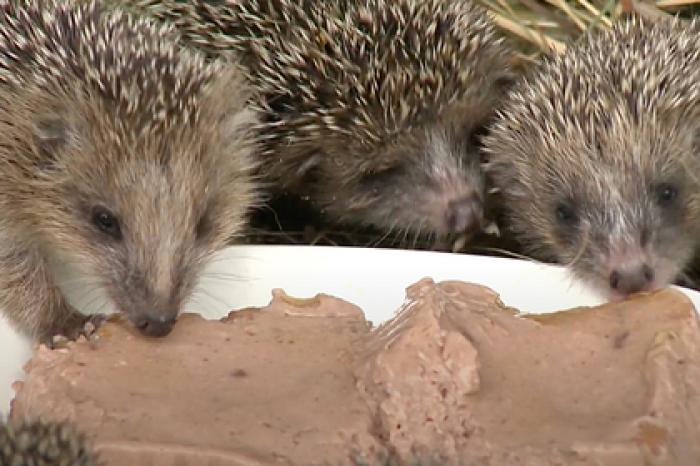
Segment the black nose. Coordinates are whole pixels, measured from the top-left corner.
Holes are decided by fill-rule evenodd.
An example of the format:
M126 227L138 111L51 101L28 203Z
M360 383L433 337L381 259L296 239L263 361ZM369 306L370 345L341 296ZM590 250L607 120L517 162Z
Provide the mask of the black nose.
M472 195L453 200L448 203L446 217L447 223L447 227L450 233L460 233L469 232L479 228L481 224L483 213L483 205L480 196L476 195Z
M609 283L611 288L623 294L630 294L646 290L654 278L654 272L648 265L643 264L639 266L627 269L616 269L612 271L609 277Z
M141 317L134 320L134 326L143 334L147 336L158 337L162 337L168 335L171 331L175 322L175 318L145 317Z

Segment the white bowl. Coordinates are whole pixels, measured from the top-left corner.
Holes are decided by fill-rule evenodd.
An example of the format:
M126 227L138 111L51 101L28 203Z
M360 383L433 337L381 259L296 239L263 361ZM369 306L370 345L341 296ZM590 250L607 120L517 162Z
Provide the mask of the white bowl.
M457 254L381 249L305 246L238 246L225 249L206 270L199 290L184 310L200 313L208 318L222 318L229 310L250 306L264 306L270 301L272 288L280 288L297 297L309 297L321 292L342 298L361 307L369 320L377 324L391 317L404 300L406 287L424 277L432 277L435 281L462 280L489 286L500 294L504 303L530 313L550 312L580 306L596 305L605 301L602 297L581 286L563 268L519 260ZM29 342L11 329L4 321L0 321L0 353L4 356L0 371L0 410L6 412L14 393L10 384L23 376L22 365L32 356ZM84 312L113 312L115 308L99 306L108 302L103 294L93 293L89 278L64 266L57 266L57 276L70 301ZM700 293L681 288L693 301L700 310Z

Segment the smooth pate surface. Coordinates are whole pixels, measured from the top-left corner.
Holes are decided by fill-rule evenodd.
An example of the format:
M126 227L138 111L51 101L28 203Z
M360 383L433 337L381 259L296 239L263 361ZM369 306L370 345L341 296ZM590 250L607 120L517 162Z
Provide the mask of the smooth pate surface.
M392 320L372 331L359 308L327 295L295 300L277 289L268 308L237 311L222 321L207 321L193 314L184 315L166 339L145 339L120 322L105 324L97 342L80 341L58 351L41 348L27 367L27 377L12 405L13 420L36 416L72 420L89 433L107 465L171 466L349 464L350 454L363 456L371 462L377 453L392 451L400 460L433 459L443 464L503 466L592 465L619 466L667 465L700 466L700 332L697 315L690 301L679 292L668 290L601 307L526 317L502 305L493 291L480 286L458 282L435 283L427 279L408 287L408 300Z
M375 331L367 342L364 362L358 366L358 387L377 416L380 437L391 444L403 460L434 454L437 445L446 463L476 465L588 465L625 466L661 465L700 466L700 333L698 317L690 301L681 292L667 290L607 306L525 317L501 305L496 294L488 289L458 282L446 282L436 285L427 279L408 288L409 300L394 319Z
M369 432L370 411L354 387L352 347L370 330L360 309L350 304L323 294L307 301L291 298L276 290L272 304L263 311L250 309L232 313L224 322L205 320L197 315L184 314L166 339L146 339L124 324L109 323L100 329L101 338L93 345L84 340L56 352L42 347L29 365L26 381L12 405L12 419L36 415L52 419L71 419L95 438L95 445L109 466L214 466L270 464L309 464L322 456L335 463L346 460L346 446L358 435L357 442L373 442Z

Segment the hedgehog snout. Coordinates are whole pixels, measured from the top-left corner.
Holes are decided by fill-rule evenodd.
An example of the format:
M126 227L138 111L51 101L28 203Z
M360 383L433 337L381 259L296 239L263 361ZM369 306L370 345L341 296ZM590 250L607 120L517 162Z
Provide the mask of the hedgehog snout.
M174 317L157 313L144 313L132 319L133 325L144 335L154 337L164 337L170 333L176 321L176 317Z
M171 270L171 264L165 259L167 255L162 250L160 255L156 254L152 257L161 257L161 261L144 265L131 264L123 270L126 274L126 280L121 280L121 275L117 275L110 288L113 300L126 316L134 327L145 336L156 337L162 337L168 335L174 326L181 307L182 297L187 295L187 290L182 290L181 279L174 280Z
M630 268L615 268L609 275L609 283L611 290L622 295L627 295L638 292L644 291L648 291L654 279L654 270L648 265L644 263Z
M645 291L651 291L656 285L655 281L656 275L654 268L651 264L650 257L639 244L635 245L618 245L611 248L611 252L607 259L608 281L608 285L611 293L616 296L623 297L635 293Z

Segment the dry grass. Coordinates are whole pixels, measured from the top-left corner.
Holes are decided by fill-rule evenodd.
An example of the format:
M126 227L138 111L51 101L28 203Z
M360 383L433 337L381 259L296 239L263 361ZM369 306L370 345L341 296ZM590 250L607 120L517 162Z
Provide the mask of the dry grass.
M489 14L500 30L512 38L519 48L519 58L529 63L543 53L562 53L569 44L577 40L583 34L596 28L607 28L623 15L634 12L651 18L667 15L677 15L685 17L700 13L700 0L660 0L656 2L639 0L478 0L488 9Z

